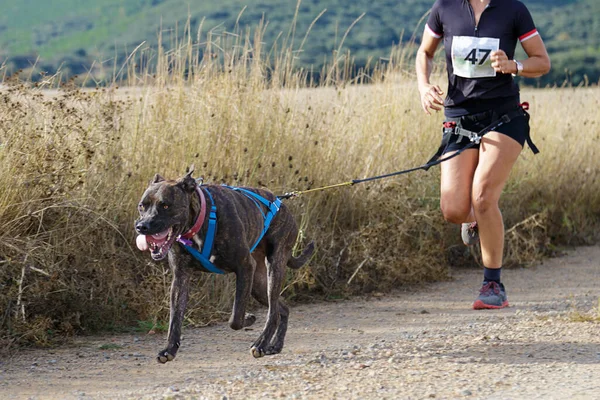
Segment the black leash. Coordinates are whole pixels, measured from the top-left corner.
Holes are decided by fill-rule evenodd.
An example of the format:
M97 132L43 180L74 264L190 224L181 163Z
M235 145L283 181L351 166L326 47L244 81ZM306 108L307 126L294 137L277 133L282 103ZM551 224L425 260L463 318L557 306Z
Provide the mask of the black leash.
M420 170L427 170L432 167L456 157L466 150L471 148L480 143L482 137L486 134L509 122L513 119L520 116L530 117L527 111L529 104L524 102L519 108L503 115L497 120L487 126L477 133L468 131L464 129L459 129L456 133L456 124L451 128L445 125L444 133L441 144L434 156L424 165L386 174L360 179L354 179L350 181L322 187L300 191L289 192L282 195L278 195L277 198L282 199L287 199L300 196L307 193L345 186L352 186L361 183L378 180L409 173ZM466 136L471 142L463 148L449 156L440 158L448 145L452 136L458 136ZM527 135L527 142L529 146L536 155L539 151Z

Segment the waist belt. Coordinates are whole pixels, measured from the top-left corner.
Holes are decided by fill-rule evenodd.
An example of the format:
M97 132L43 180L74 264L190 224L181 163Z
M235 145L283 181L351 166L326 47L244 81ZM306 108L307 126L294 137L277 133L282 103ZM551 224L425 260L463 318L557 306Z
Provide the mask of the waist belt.
M529 120L530 116L527 112L529 105L528 103L522 103L516 108L503 114L500 118L494 121L479 132L475 132L462 128L460 125L461 118L444 122L443 127L443 132L442 141L440 146L434 155L426 164L427 165L436 161L441 157L450 142L452 136L458 136L457 143L461 142L466 137L471 143L459 151L459 153L480 143L482 137L489 132L494 130L518 117L524 117ZM538 154L539 150L532 140L528 132L526 139L528 145L534 154ZM425 170L429 168L428 166Z

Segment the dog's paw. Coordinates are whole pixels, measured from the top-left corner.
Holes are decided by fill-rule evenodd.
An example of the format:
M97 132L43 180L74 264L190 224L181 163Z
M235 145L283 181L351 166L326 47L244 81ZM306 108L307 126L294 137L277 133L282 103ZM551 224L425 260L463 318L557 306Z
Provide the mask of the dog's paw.
M266 355L273 355L278 354L280 353L282 349L281 347L274 346L271 346L267 347L264 353Z
M265 354L265 353L264 349L254 346L251 349L251 354L252 354L254 358L260 358L264 356Z
M175 357L175 356L169 353L165 350L165 351L160 352L158 356L157 357L157 361L162 364L167 363L165 362L172 361Z
M245 316L244 327L248 327L253 325L254 324L256 320L256 316L254 314L246 313Z

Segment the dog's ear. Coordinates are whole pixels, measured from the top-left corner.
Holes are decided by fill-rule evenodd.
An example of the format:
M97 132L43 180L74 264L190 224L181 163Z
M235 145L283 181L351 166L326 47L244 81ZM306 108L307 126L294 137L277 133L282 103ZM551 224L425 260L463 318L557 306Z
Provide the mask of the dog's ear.
M184 191L191 193L195 191L197 187L197 181L192 177L193 171L193 165L192 165L189 170L189 171L184 177L179 179L177 183Z
M165 180L162 176L157 173L153 178L151 182L151 184L153 184L161 182Z

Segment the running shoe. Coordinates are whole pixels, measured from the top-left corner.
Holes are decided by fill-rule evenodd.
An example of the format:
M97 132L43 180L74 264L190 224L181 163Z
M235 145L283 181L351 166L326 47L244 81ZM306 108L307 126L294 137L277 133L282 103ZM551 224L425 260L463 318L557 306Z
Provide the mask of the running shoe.
M466 246L472 246L479 243L479 235L477 222L473 222L469 223L463 223L461 226L461 235L463 242Z
M473 309L477 310L486 309L501 309L509 306L505 289L503 284L494 281L486 282L484 281L478 297L473 305Z

